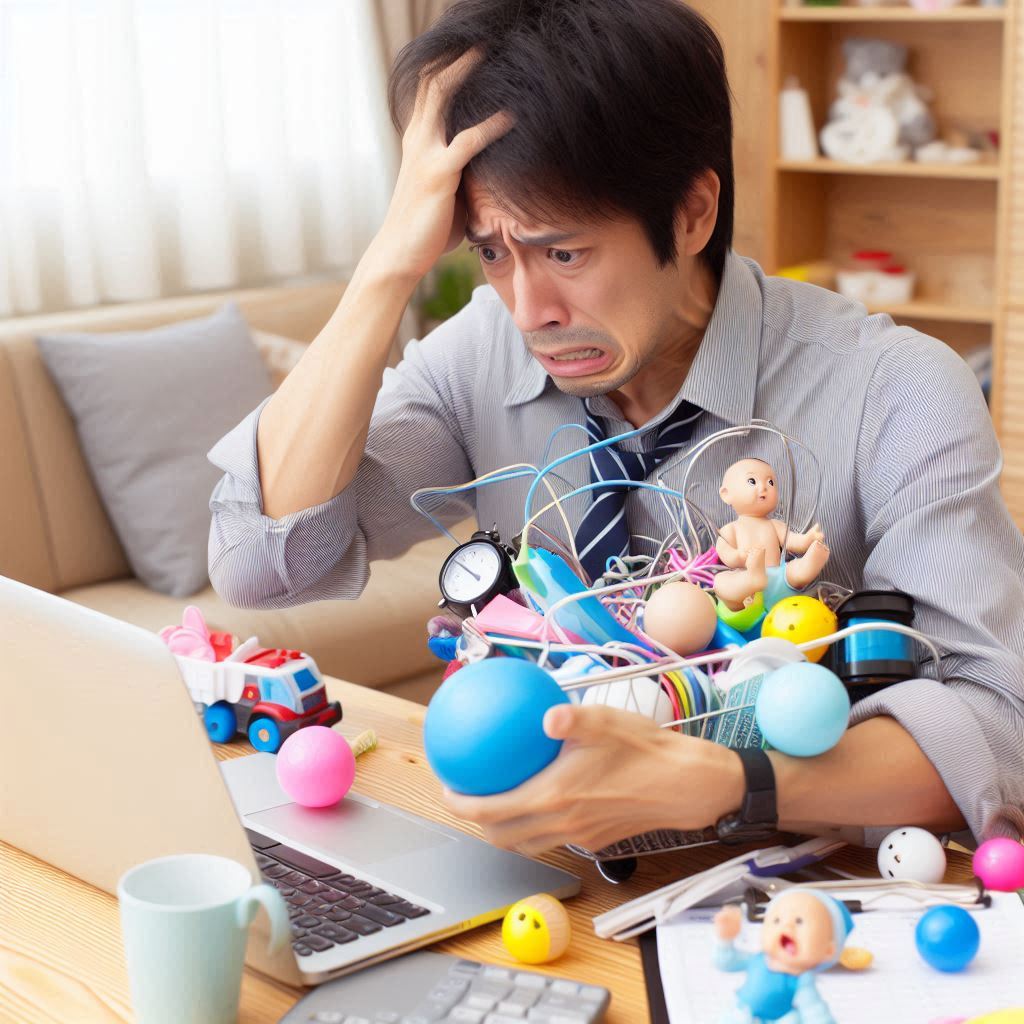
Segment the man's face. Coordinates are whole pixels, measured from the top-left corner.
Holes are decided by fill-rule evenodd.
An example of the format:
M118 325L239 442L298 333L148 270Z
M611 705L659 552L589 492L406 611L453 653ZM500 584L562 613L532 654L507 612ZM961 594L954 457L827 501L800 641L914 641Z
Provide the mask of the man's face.
M497 205L491 193L465 174L464 188L467 210L467 237L478 255L486 278L509 310L530 351L562 391L584 398L617 390L657 357L668 357L686 333L678 312L681 301L681 275L686 273L687 261L659 269L653 250L639 222L629 219L558 225L545 224L516 217Z

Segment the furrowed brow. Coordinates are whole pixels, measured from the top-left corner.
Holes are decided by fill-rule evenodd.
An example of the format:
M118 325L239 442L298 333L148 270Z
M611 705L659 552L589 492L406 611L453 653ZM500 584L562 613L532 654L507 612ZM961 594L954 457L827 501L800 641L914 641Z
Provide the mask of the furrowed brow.
M511 236L515 242L529 246L552 246L569 241L577 236L572 233L552 233L550 234L522 238ZM502 241L501 235L497 233L483 234L467 225L465 232L467 240L474 244L491 244Z

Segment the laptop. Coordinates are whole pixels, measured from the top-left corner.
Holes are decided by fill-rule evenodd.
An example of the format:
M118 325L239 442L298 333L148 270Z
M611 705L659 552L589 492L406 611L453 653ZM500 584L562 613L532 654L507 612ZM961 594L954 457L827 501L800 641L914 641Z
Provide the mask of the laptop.
M563 899L580 891L578 877L495 848L473 836L352 792L336 808L312 810L295 805L277 785L273 755L264 753L218 762L171 653L156 634L0 576L0 701L7 726L0 752L0 838L112 894L122 873L139 862L175 853L204 852L233 858L279 889L290 907L294 942L272 955L267 948L268 925L262 913L251 931L246 962L286 984L315 984L497 919L518 899L542 891Z

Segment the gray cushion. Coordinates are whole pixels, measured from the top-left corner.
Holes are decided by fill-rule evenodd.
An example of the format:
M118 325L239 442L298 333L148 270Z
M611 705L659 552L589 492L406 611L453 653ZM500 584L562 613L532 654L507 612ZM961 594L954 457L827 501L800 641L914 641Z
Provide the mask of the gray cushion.
M37 340L41 354L75 421L83 453L101 497L135 574L150 588L179 598L195 593L207 584L207 541L210 519L208 501L220 471L206 460L207 450L272 391L269 376L238 308L232 302L207 318L181 322L152 330L97 334L82 333L39 336Z

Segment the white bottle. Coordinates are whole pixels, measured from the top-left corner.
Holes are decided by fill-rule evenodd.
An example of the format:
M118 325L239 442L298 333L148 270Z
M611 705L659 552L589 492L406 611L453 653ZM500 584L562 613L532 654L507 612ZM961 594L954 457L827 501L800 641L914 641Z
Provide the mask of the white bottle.
M797 78L791 76L787 80L779 95L780 155L783 160L812 160L819 156L817 140L807 92L801 87Z

